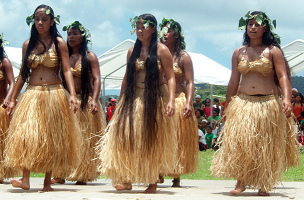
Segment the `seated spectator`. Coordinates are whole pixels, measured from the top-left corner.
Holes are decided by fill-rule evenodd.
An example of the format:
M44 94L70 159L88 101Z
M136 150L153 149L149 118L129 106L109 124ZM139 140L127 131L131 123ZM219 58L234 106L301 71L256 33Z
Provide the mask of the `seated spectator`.
M205 136L206 132L206 128L208 124L208 121L205 119L203 119L200 126L199 125L199 129L204 133Z
M295 96L298 92L297 88L292 88L292 94Z
M304 119L301 115L301 112L304 111L303 101L303 97L301 93L297 93L295 97L295 102L292 103L293 111L293 112L299 123Z
M211 114L211 100L208 98L206 98L204 102L204 104L205 104L203 109L204 111L205 116L203 116L207 119Z
M208 149L212 149L213 145L214 147L215 142L215 138L216 138L214 134L213 135L211 126L207 126L206 128L206 132L207 132L205 135L206 145L207 143Z
M216 109L213 109L212 114L212 120L215 120L216 122L220 119L219 115L219 111L220 112L218 108L214 108ZM208 119L209 123L211 120L211 116L209 116Z
M202 151L206 151L206 150L208 147L206 143L205 136L205 134L199 129L198 128L199 140L199 150Z
M212 107L213 109L218 108L219 110L219 116L221 116L221 107L220 102L218 98L214 98L213 103L214 101L214 105Z
M205 119L201 114L201 112L199 109L195 111L196 118L197 120L198 128L202 127L201 126L202 120Z

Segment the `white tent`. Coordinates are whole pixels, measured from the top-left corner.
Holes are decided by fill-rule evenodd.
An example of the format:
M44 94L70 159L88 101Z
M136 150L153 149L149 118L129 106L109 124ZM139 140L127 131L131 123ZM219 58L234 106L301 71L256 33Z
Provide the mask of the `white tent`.
M21 67L22 55L22 50L21 48L9 47L5 47L4 49L8 57L11 62L13 69L14 77L16 77L20 74L19 73Z
M128 39L111 49L105 53L98 57L103 85L103 92L106 89L120 89L122 79L125 73L126 68L126 64L127 52L130 47L134 45L134 41ZM216 85L227 85L230 77L231 71L223 66L201 54L188 52L192 59L194 70L194 80L195 84L199 84L206 83Z
M282 48L283 51L286 59L289 65L291 70L291 74L293 75L303 70L304 70L304 40L299 39L290 43L283 47Z

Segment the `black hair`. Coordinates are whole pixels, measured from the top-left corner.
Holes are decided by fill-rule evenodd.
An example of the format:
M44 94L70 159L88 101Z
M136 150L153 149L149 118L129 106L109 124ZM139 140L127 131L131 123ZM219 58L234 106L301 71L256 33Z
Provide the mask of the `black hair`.
M145 62L145 68L146 74L145 79L144 102L143 120L144 122L143 126L145 127L143 135L144 141L144 147L149 150L152 146L153 142L157 140L156 135L158 129L157 118L157 112L162 113L161 106L162 105L158 105L158 100L161 95L159 87L159 72L157 60L157 29L152 35L147 58ZM133 104L135 99L135 95L136 73L135 64L136 60L140 57L142 42L138 39L137 39L134 46L133 51L131 55L127 64L127 69L126 73L127 81L127 86L124 92L124 100L121 107L123 111L121 117L119 117L118 124L122 124L122 135L120 135L116 138L121 138L126 141L125 131L126 123L126 119L129 119L130 136L128 136L130 143L131 151L134 143L133 138L133 113ZM149 14L144 14L139 16L139 20L145 20L150 21L150 27L154 27L156 30L157 21L153 15Z
M288 78L291 84L291 75L289 65L279 44L277 40L274 36L270 29L270 25L268 20L264 20L263 21L264 24L263 24L266 28L265 27L265 31L263 34L262 40L262 44L266 46L274 46L278 47L281 51L283 55L285 63L285 66ZM250 45L250 39L247 33L247 26L250 19L247 19L246 22L246 27L243 38L243 45ZM253 15L262 14L263 18L264 19L269 19L265 12L257 11L255 11L250 14ZM279 87L279 82L276 74L275 72L275 76L274 80L277 86L278 85Z
M32 24L31 29L31 33L28 46L26 50L25 56L22 62L22 66L21 76L23 81L28 81L28 80L30 76L30 69L28 66L28 58L35 46L36 46L37 42L41 42L44 46L44 50L41 54L45 53L51 47L46 47L42 41L38 39L39 34L36 28L35 24ZM60 52L58 46L58 42L57 37L61 37L61 36L57 29L55 21L54 23L50 28L50 32L52 39L51 46L53 42L54 42L56 53L59 61L61 60ZM49 15L52 21L54 18L54 13L53 9L49 6L48 5L40 4L35 10L33 14L33 18L35 19L35 14L37 10L41 8L50 9L50 11ZM60 64L61 62L57 62L59 63L55 73L56 76L58 76L60 71Z
M185 48L182 44L182 38L181 34L182 30L181 26L178 22L174 20L172 24L174 26L169 28L172 28L174 31L174 35L178 37L175 40L174 48L174 52L176 53L177 58L180 58L182 50L186 49ZM178 31L176 34L175 29L176 27L178 30Z
M215 103L220 101L219 100L218 98L214 98L213 100Z
M85 108L88 102L90 91L90 84L91 86L90 78L91 66L87 56L88 52L88 46L87 48L88 43L86 38L84 35L82 38L81 47L79 51L82 57L81 64L81 106L80 106L82 110ZM72 47L67 43L69 54L69 56L71 56L73 52ZM83 31L76 27L70 28L72 29L78 29L82 35L85 32Z
M214 110L217 114L218 116L220 112L220 109L218 108L213 108L213 112Z
M2 45L3 41L4 40L0 39L0 64L2 62L4 58L7 58L7 55L4 49L1 45Z
M208 125L204 128L208 129L206 128L210 128L212 131L212 127L209 125Z

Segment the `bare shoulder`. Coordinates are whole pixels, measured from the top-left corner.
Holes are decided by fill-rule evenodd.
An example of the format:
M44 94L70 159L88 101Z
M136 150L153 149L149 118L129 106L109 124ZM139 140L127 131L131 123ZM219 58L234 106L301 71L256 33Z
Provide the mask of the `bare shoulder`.
M29 44L29 40L27 40L23 43L23 47L22 48L26 50Z
M278 54L282 54L282 52L280 48L276 46L270 46L268 47L269 49L271 54L273 55Z
M166 45L163 44L159 42L158 43L157 49L159 53L161 53L165 51L169 51L169 50Z
M92 51L88 51L88 54L87 55L89 60L96 60L97 58L96 54L93 52Z
M58 42L58 46L60 47L63 46L67 46L65 40L63 39L64 38L58 37L56 38Z

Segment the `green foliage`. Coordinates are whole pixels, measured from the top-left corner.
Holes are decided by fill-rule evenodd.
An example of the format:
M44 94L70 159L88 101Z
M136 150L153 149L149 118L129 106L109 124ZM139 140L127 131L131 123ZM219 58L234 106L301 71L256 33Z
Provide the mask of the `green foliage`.
M136 29L136 24L138 21L139 20L140 20L138 16L136 16L132 19L133 18L130 18L131 28L132 26L131 35L134 34L134 33ZM155 23L150 21L151 20L143 20L144 25L143 23L145 29L151 24L155 26L157 25Z
M3 36L3 32L0 36L0 41L2 42L1 45L2 49L3 48L10 43L6 40L4 40Z
M65 26L61 29L64 31L68 31L69 28L78 28L80 30L81 34L82 37L86 37L88 43L92 45L91 36L91 35L90 31L83 26L79 21L74 21L74 22L67 26Z
M207 98L210 98L211 92L210 84L202 84L198 85L195 85L194 98L196 95L200 95L202 97L202 101L203 100ZM214 99L216 97L220 99L220 102L226 101L225 100L227 90L227 86L212 85L212 89L213 97ZM221 97L223 98L220 98Z
M31 27L34 23L34 14L29 16L26 18L26 21L27 25ZM58 26L60 23L60 15L56 15L58 16L54 16L54 21ZM51 13L50 7L49 7L46 9L43 8L41 11L46 11L44 12L48 15L52 14L50 15L54 15Z

